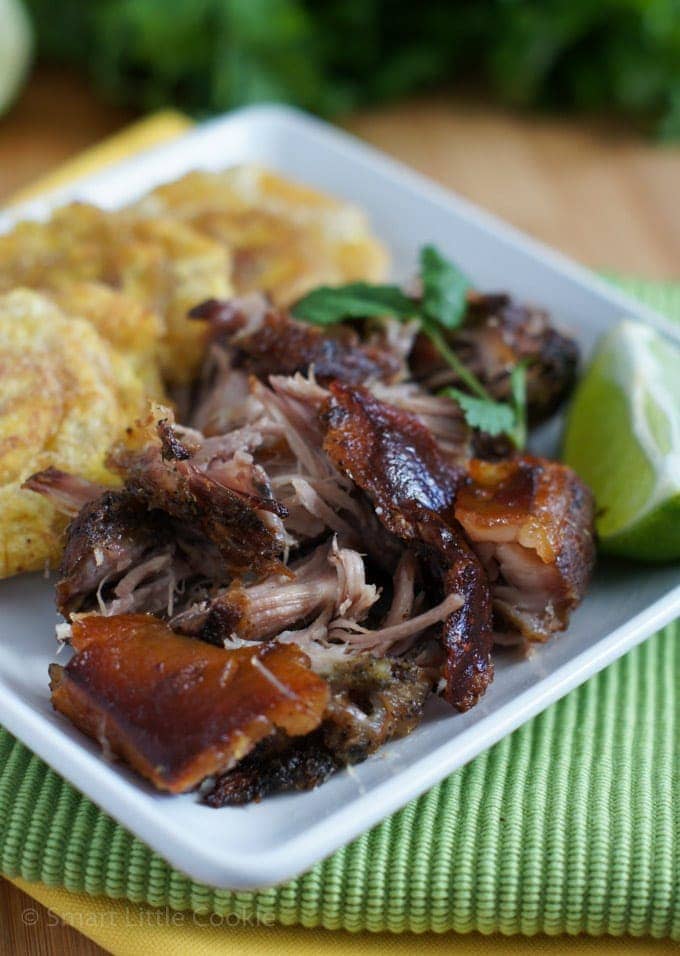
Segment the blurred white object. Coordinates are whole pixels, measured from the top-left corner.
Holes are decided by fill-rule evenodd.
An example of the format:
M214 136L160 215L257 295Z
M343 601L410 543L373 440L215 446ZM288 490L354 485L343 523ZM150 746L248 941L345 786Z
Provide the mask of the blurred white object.
M32 59L33 45L33 29L27 13L21 0L0 0L0 116L10 106L22 86Z

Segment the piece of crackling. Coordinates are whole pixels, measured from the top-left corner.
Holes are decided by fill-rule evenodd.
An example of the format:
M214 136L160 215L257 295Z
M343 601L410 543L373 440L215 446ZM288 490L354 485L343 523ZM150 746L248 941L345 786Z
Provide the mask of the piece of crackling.
M228 650L175 634L164 623L149 615L85 616L73 623L71 644L76 653L64 667L52 663L50 673L53 706L107 750L119 756L161 790L178 793L194 789L204 778L230 769L262 739L278 730L292 736L307 734L319 725L330 694L327 683L308 669L309 659L297 646L272 644Z

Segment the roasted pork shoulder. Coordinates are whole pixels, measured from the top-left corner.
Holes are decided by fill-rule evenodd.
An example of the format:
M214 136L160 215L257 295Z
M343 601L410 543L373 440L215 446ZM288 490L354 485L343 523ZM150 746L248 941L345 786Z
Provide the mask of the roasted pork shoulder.
M442 457L430 433L415 417L380 402L368 390L335 383L330 386L331 396L322 413L327 425L324 446L330 458L369 498L376 514L389 531L412 546L427 566L429 577L445 595L456 594L460 602L443 624L441 636L447 655L445 674L447 699L460 710L470 709L493 678L491 612L488 583L480 562L467 542L455 518L453 509L461 476Z
M425 388L439 376L412 324L380 322L362 329L321 330L298 322L257 294L235 301L202 303L193 314L211 328L204 373L194 389L188 427L177 423L170 408L155 405L110 452L108 463L121 485L108 490L51 470L31 477L27 485L70 516L56 596L67 623L59 633L76 651L68 665L51 669L54 707L162 789L178 792L198 787L210 806L240 804L286 789L307 789L417 726L433 691L463 712L480 700L493 678L493 643L546 639L565 626L583 595L593 564L593 501L571 469L529 455L511 454L508 442L496 441L491 460L471 457L485 444L453 400ZM505 297L470 296L465 324L453 343L498 398L507 397L507 369L520 358L531 357L529 389L535 417L546 415L569 387L576 355L541 314L518 309ZM423 381L409 379L409 361Z
M510 373L520 360L527 364L527 390L529 421L535 424L549 417L567 397L575 384L579 355L575 340L553 328L545 311L517 303L509 295L471 292L468 296L468 309L462 326L448 335L448 343L496 400L505 401L510 397ZM410 359L414 377L428 389L438 389L447 385L459 385L455 373L445 364L431 342L423 336L419 336Z
M191 310L192 318L209 320L211 340L232 353L231 364L234 368L246 370L265 380L271 375L307 374L313 367L316 379L322 383L337 380L358 384L373 380L394 381L404 373L404 359L397 349L389 351L384 338L379 344L361 342L357 334L345 326L335 327L328 331L297 321L286 311L272 306L264 296L254 293L241 299L224 301L210 300Z
M591 493L574 472L564 465L525 455L503 462L470 461L468 480L461 486L456 499L455 514L484 565L491 583L496 631L501 641L512 640L513 632L528 640L545 641L553 632L565 629L571 612L583 598L594 565L594 505Z

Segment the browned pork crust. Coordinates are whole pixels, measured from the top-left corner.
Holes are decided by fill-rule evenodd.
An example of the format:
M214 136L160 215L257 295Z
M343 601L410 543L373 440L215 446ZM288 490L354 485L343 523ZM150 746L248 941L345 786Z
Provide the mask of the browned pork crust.
M212 807L243 804L279 792L312 789L322 783L338 768L363 761L390 740L407 736L422 720L425 702L431 691L431 678L426 670L412 662L387 658L377 660L367 655L356 660L336 667L329 676L330 696L321 727L304 739L291 739L280 735L267 738L233 769L220 777L203 800Z
M452 613L443 625L441 640L447 652L445 695L451 704L462 710L470 709L493 677L490 597L486 576L479 561L467 543L453 515L453 505L461 476L442 457L431 434L415 417L380 402L367 390L335 383L330 386L331 396L322 415L326 423L325 451L337 468L349 477L370 499L380 520L391 533L416 546L439 581L444 594L459 593L463 599L463 606Z
M577 342L551 327L549 315L545 311L518 303L506 294L483 294L475 292L469 294L468 310L462 327L449 335L449 343L465 364L479 379L496 399L504 401L510 398L510 371L522 360L527 360L527 391L529 416L532 423L540 422L553 413L569 394L575 383L579 357ZM443 361L436 349L424 336L419 336L411 358L411 364L415 377L428 387L438 389L444 385L457 384L455 374Z
M530 640L546 640L552 632L566 628L571 612L583 598L594 565L594 502L590 491L569 467L525 454L508 461L494 463L475 461L470 462L468 480L458 493L455 513L486 566L491 581L497 631L516 631Z
M399 358L382 348L369 344L362 344L357 334L345 326L327 330L297 321L287 312L262 302L259 316L249 297L247 312L241 300L210 300L198 306L190 313L193 318L209 319L215 340L224 347L232 349L232 367L244 369L264 380L273 374L282 375L307 374L312 368L317 381L322 383L338 380L356 384L372 380L393 381L402 372L402 363Z
M265 523L262 512L269 512L280 515L281 510L273 497L253 496L252 492L237 491L214 479L206 468L199 467L194 458L194 449L189 447L176 435L171 422L166 419L156 420L153 414L148 421L131 430L127 443L116 446L109 457L109 466L124 478L126 488L133 497L148 508L162 511L186 526L197 529L204 538L217 548L227 569L234 575L247 572L264 573L282 569L279 559L282 543L273 526Z
M266 797L278 793L296 791L308 791L324 783L338 768L338 764L324 745L322 735L317 731L306 737L291 741L287 738L263 741L232 770L220 776L213 787L203 796L203 802L210 807L240 806L252 802L259 802Z
M107 491L84 506L68 527L65 546L62 556L56 592L58 610L67 618L74 612L96 606L95 596L105 580L115 581L131 568L139 564L150 554L170 545L172 530L160 513L150 513L144 504L125 491Z

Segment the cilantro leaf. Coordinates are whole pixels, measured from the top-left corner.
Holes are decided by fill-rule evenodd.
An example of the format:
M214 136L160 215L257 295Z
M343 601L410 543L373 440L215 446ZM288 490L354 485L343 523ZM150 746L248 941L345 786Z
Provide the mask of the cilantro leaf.
M452 387L444 389L441 393L455 400L460 407L469 426L483 431L492 436L506 434L518 450L524 449L527 435L526 359L514 366L510 375L511 403L497 402L490 397L484 398L475 397Z
M492 436L504 434L511 435L516 423L515 412L510 405L489 399L480 399L462 392L454 388L446 388L442 393L454 399L462 410L468 425L481 430Z
M391 285L375 285L364 282L356 282L336 287L323 286L316 288L294 304L291 311L296 318L318 325L331 325L348 318L378 317L387 315L405 319L415 316L418 312L417 304L402 292L399 287Z
M434 246L428 245L421 250L420 259L420 271L423 288L422 311L427 318L448 329L455 329L461 325L467 309L467 292L470 287L470 282L462 272L452 263L443 257Z
M526 378L527 360L521 360L512 370L510 377L511 400L515 418L515 424L512 436L513 441L518 450L525 447L527 435L527 391Z

